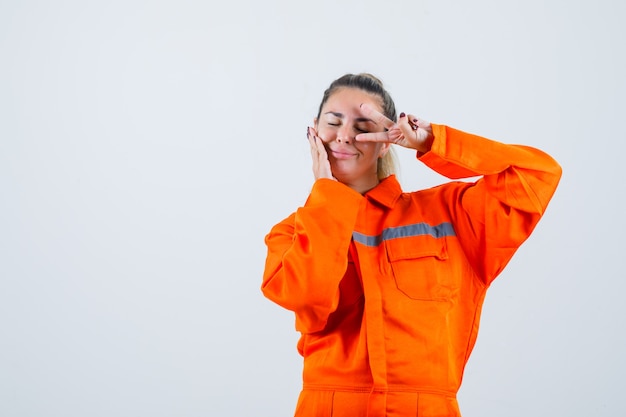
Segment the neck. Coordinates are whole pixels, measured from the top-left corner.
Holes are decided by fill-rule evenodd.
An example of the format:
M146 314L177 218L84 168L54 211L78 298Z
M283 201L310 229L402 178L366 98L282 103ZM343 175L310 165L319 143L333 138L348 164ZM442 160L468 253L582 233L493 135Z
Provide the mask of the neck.
M345 182L344 184L363 195L370 190L376 187L380 182L376 176L373 180L369 180L352 182Z

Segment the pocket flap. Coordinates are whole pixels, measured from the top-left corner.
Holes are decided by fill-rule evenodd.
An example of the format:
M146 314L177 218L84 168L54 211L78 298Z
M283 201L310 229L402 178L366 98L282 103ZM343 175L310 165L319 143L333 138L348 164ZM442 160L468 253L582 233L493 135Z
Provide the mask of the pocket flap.
M411 237L398 238L385 241L388 259L392 262L401 260L425 257L434 257L441 260L447 259L448 255L446 241L444 238L437 238L430 236L413 236Z

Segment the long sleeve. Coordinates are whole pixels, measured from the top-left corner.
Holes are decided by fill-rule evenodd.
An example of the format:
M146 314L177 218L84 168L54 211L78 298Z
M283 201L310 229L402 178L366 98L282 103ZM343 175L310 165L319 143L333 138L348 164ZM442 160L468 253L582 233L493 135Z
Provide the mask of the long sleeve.
M420 160L436 171L450 178L482 177L476 183L453 187L448 206L454 221L454 227L466 254L480 277L488 284L501 272L520 245L528 238L543 214L558 185L562 172L561 168L555 160L540 150L520 145L508 145L463 132L441 125L432 125L435 138L430 152L419 156Z
M348 251L354 226L363 198L360 194L341 183L326 179L320 179L314 183L311 193L304 206L271 229L265 239L268 250L263 278L262 289L264 295L281 306L294 312L296 316L296 327L298 331L309 333L322 330L326 324L329 315L336 309L339 302L339 285L346 271L348 262Z

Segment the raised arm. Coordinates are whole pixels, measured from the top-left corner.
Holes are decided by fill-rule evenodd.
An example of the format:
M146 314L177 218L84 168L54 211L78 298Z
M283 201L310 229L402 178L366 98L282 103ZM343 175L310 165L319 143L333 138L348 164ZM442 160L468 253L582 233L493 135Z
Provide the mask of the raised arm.
M361 105L364 113L386 127L386 132L358 134L356 141L384 142L391 143L416 150L418 158L432 169L452 179L482 176L477 182L472 184L458 183L445 188L446 207L454 221L455 231L469 260L482 280L488 284L501 272L519 246L528 238L543 214L559 183L562 171L558 163L544 152L527 146L509 145L464 132L442 125L433 124L412 115L401 114L397 122L392 121L376 110L366 105Z
M430 151L417 157L434 170L450 178L459 178L483 176L473 184L461 184L451 188L449 207L457 234L470 261L487 285L499 274L518 248L529 236L544 213L558 185L562 171L560 166L552 157L537 149L526 146L505 144L440 125L432 124L434 139Z

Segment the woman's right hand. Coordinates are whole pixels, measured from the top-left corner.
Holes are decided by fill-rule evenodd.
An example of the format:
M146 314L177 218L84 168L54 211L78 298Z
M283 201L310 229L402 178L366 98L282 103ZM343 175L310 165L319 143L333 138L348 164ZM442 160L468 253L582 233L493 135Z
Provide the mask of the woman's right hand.
M326 149L322 140L317 134L314 128L308 126L307 131L307 137L310 144L310 147L313 165L313 172L316 180L322 178L326 178L336 180L333 175L332 172Z

